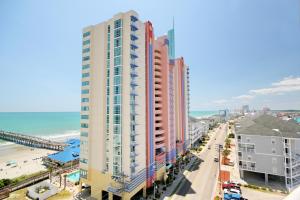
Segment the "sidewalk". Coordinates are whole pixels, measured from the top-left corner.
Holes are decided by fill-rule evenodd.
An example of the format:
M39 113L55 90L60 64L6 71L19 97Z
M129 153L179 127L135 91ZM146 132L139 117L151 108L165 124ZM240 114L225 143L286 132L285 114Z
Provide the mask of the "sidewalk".
M173 182L171 186L167 187L166 191L163 194L160 198L160 200L164 200L171 199L173 194L175 193L178 188L179 188L183 178L184 178L186 173L187 173L187 170L191 168L195 161L196 157L195 155L191 160L185 167L176 177L176 178Z

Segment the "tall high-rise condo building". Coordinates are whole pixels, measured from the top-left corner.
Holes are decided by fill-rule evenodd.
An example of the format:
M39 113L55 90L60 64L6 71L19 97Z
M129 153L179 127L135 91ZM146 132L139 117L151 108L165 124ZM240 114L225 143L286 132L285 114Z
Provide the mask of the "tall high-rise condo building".
M80 170L81 184L91 185L91 197L98 199L133 199L139 196L145 196L147 188L152 187L155 180L164 180L167 176L167 170L176 162L176 158L183 154L188 146L188 78L187 67L184 63L182 58L175 60L174 29L170 30L167 36L162 36L157 39L154 38L154 32L151 22L141 22L136 11L116 14L113 18L99 24L83 28L81 107L81 135Z

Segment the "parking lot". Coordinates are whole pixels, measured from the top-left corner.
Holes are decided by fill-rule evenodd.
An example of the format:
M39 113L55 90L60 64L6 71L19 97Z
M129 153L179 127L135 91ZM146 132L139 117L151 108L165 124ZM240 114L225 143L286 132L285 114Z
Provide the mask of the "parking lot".
M253 189L243 187L241 188L243 197L249 200L283 200L286 196L286 195L278 193L273 193L265 192Z

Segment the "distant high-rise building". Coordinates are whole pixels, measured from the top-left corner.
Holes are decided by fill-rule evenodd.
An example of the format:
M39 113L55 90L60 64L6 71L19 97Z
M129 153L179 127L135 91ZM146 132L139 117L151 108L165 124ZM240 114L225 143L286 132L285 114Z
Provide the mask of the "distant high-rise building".
M163 180L166 176L166 168L176 161L176 157L184 153L189 144L188 118L189 94L188 67L184 62L183 58L175 59L174 27L166 36L162 36L155 39L154 32L151 22L141 22L138 18L138 14L132 10L128 12L116 14L113 18L99 24L83 28L81 116L81 141L80 168L81 182L91 186L91 196L97 199L108 199L117 198L128 199L138 195L145 195L146 188L151 187L155 180Z
M248 113L250 112L249 105L243 105L242 108L242 112L243 114Z

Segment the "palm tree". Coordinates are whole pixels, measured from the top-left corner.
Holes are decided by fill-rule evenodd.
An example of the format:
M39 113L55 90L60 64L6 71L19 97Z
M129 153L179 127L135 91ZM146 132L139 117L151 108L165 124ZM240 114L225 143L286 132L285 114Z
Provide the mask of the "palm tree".
M230 153L231 151L230 150L226 148L226 149L223 150L222 154L224 158L228 158L227 157Z

